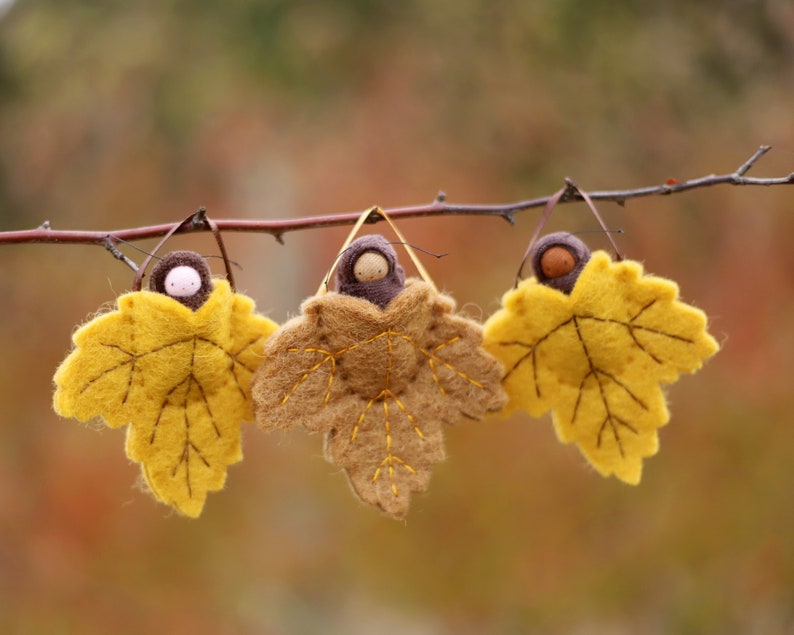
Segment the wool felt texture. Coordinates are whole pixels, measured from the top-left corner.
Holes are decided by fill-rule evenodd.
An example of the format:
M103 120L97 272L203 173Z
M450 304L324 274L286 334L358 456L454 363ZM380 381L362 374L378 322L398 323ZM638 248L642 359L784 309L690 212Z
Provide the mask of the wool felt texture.
M632 261L612 262L608 254L600 250L592 255L569 296L529 278L503 296L503 308L490 317L484 325L485 348L502 361L506 369L503 384L511 400L504 412L522 409L537 417L551 410L557 437L564 443L574 442L596 470L605 476L613 474L626 483L636 484L641 480L642 460L658 451L658 428L670 419L661 384L674 383L682 372L694 372L720 348L708 331L705 313L680 301L678 286L670 280L644 274L641 263Z
M366 299L383 309L389 304L394 297L402 291L405 285L405 276L403 268L398 262L395 250L382 235L374 234L360 237L354 240L343 253L339 260L339 264L336 275L336 288L339 293ZM361 257L371 251L385 257L389 270L382 276L376 272L364 271L372 274L372 279L359 280L356 275L355 267Z
M203 305L194 311L166 295L149 291L128 292L117 299L117 309L92 319L73 334L74 348L55 373L54 409L58 414L84 421L100 416L112 429L127 424L126 451L129 458L142 465L142 473L154 497L192 518L200 515L208 492L223 488L228 466L241 460L240 423L253 420L250 401L250 380L262 357L262 343L278 326L272 321L255 313L252 299L232 291L226 280L214 280L214 288Z
M482 325L456 314L453 299L438 293L428 283L411 278L384 311L365 299L332 292L307 299L302 306L302 314L285 323L265 344L263 363L254 375L252 390L256 420L265 429L288 429L300 424L310 432L324 432L326 459L345 470L354 494L396 518L408 513L411 492L422 492L428 487L432 466L445 458L442 425L480 419L504 406L507 399L500 385L502 366L482 348Z
M172 297L189 308L195 310L205 302L213 288L210 271L205 259L195 252L184 250L170 252L158 262L152 270L149 282L149 289ZM169 273L178 267L189 267L197 272L201 286L191 294L175 297L166 286L166 281Z
M539 239L532 249L529 256L531 266L536 279L539 283L544 284L568 294L572 291L579 276L590 258L590 251L584 242L567 232L554 232ZM570 262L564 267L560 261L561 255L550 259L546 256L561 252L570 258Z

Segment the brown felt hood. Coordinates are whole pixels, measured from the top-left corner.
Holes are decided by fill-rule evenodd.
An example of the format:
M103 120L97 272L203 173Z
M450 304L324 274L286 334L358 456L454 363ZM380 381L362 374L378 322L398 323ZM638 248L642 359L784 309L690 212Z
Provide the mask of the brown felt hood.
M395 250L382 235L375 234L358 237L343 254L340 258L336 278L336 288L339 293L365 299L383 309L403 290L405 282L404 270L398 262ZM383 256L389 262L389 271L383 279L371 282L361 282L356 279L353 269L357 260L366 252L375 252Z

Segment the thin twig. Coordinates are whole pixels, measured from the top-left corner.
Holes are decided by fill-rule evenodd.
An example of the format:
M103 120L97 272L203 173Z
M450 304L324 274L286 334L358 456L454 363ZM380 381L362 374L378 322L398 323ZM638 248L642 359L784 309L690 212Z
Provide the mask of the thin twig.
M735 174L740 177L744 175L754 164L758 160L771 149L771 145L762 145L745 163L736 170Z
M45 243L102 245L130 266L135 263L117 255L116 241L133 241L161 237L174 230L175 223L107 231L54 230L46 220L38 228L30 230L0 232L0 244ZM744 176L756 162L770 150L771 146L763 145L733 173L719 175L711 175L682 182L672 180L660 185L642 188L587 192L591 200L598 201L612 201L622 205L630 199L658 195L668 195L704 187L726 184L745 186L772 186L794 184L794 172L784 177L762 178ZM446 203L446 195L441 191L432 203L383 209L393 219L456 215L497 216L513 225L516 212L545 207L553 195L505 204L479 205L455 205ZM259 220L237 219L215 220L218 230L226 231L268 233L282 244L284 234L295 231L351 225L359 219L360 212L347 213L282 220ZM174 233L186 233L210 230L207 222L185 223ZM583 195L569 187L558 203L582 201ZM374 214L367 222L373 224L383 220Z
M117 241L112 236L108 235L105 237L104 244L105 248L117 259L123 262L135 272L137 273L138 269L138 265L119 250L117 246Z

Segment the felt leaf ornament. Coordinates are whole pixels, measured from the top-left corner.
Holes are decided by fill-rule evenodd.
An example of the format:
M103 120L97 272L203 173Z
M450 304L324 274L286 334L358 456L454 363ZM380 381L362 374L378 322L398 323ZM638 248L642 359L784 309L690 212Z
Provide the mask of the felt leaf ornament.
M571 262L559 264L562 253L553 254L552 248L559 247L559 233L546 243L550 253L542 264L538 251L533 262L537 277L525 280L503 297L503 308L490 317L485 324L485 348L501 360L507 370L502 383L511 399L505 412L521 408L537 417L551 410L556 431L561 442L575 442L589 462L605 477L612 474L627 483L636 484L641 479L642 459L658 452L657 428L668 422L669 414L660 384L674 383L682 372L695 372L719 347L708 333L705 313L680 301L678 287L673 281L645 274L640 263L629 261L613 262L605 251L592 254L568 234L562 242L575 241ZM571 270L577 270L578 279L565 279Z
M100 315L77 330L73 336L74 348L55 373L54 408L58 414L86 421L99 416L112 428L127 425L126 455L141 464L144 477L155 498L194 518L200 515L208 492L223 488L228 466L241 460L240 422L252 419L250 404L250 380L260 360L263 342L278 326L270 320L255 313L252 299L232 291L227 280L212 280L203 258L192 252L171 252L153 270L149 287L157 290L129 292L118 298L116 310Z
M340 259L337 286L348 293L332 292L311 297L302 304L302 314L285 323L265 344L265 359L255 375L252 388L255 416L264 429L287 429L300 424L308 431L325 433L325 458L344 469L353 490L362 500L397 518L406 515L411 493L427 490L432 466L445 458L442 425L483 418L488 412L502 409L506 399L500 385L502 370L498 362L482 349L482 326L454 313L455 303L450 297L438 293L431 283L411 278L405 283L393 249L379 236L364 236L353 243Z

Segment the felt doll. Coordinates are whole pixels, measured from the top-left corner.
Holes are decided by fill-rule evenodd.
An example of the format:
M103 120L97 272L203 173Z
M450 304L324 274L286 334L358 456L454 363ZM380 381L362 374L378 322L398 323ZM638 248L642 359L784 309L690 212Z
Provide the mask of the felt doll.
M406 279L393 249L381 235L354 240L340 257L336 292L319 293L303 302L301 315L285 323L266 343L264 360L254 377L252 389L256 419L264 429L287 429L300 425L309 431L324 433L326 458L344 470L356 496L395 517L403 517L409 509L411 493L427 489L432 466L444 458L442 425L481 419L489 412L499 410L506 401L500 385L502 370L498 362L482 349L482 326L456 313L453 299L438 292L429 280Z
M567 232L556 232L545 236L538 240L530 251L529 260L537 282L558 290L569 295L573 289L578 278L590 258L590 249L580 240Z
M389 302L405 288L405 275L402 267L397 261L397 253L381 234L360 237L340 256L337 271L336 283L337 291L342 294L366 299L375 304L381 309L385 309Z
M575 442L589 462L604 476L612 474L628 483L637 484L641 477L642 459L658 452L657 429L670 419L661 384L674 383L682 372L695 372L719 347L708 333L705 313L680 301L676 283L644 273L641 263L627 260L614 262L605 251L590 252L581 240L569 234L555 233L540 239L528 254L535 275L503 295L503 307L485 322L485 347L505 365L503 385L510 399L505 412L522 409L537 417L551 410L554 427L561 442Z
M129 292L118 298L116 309L94 318L74 333L74 348L55 373L54 408L59 414L85 421L100 416L110 428L127 425L126 454L141 465L143 477L155 498L194 518L201 513L208 492L223 488L228 466L241 460L240 422L252 419L249 380L260 361L262 344L277 324L255 313L253 300L232 290L227 280L212 279L205 259L193 252L179 251L166 255L152 271L149 290Z
M208 298L213 288L210 272L205 259L194 252L188 251L174 251L159 261L152 271L149 283L150 290L169 296L194 311L200 307Z

